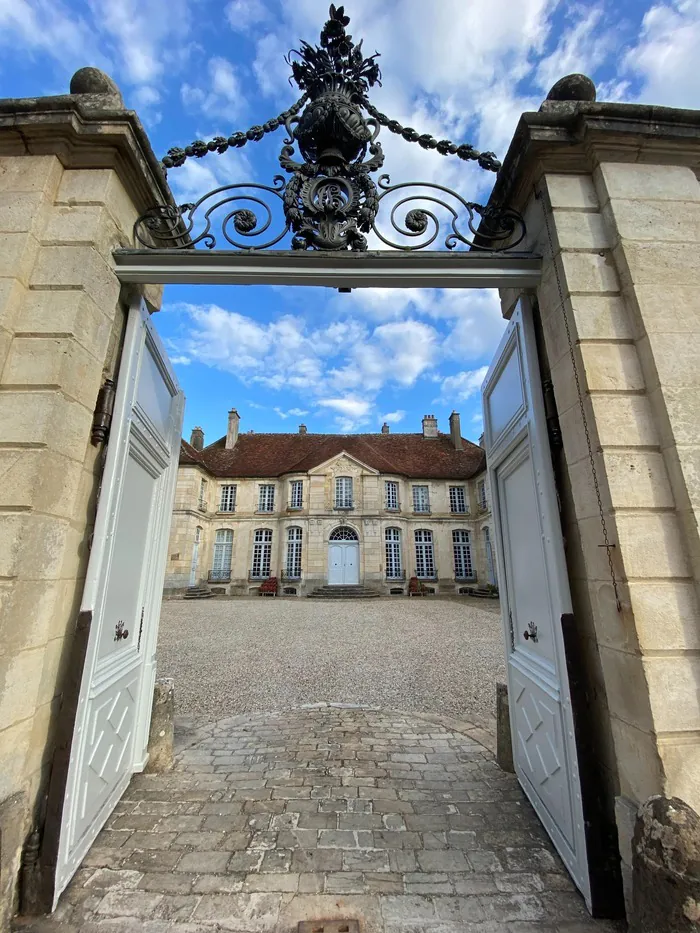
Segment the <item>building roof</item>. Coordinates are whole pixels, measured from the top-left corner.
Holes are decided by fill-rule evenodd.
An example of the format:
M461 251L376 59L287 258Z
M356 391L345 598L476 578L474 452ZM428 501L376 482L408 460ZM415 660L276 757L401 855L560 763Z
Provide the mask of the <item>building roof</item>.
M225 478L274 477L290 473L306 472L345 451L358 460L381 473L395 474L413 478L466 480L485 470L485 451L462 437L462 450L455 450L449 434L440 433L437 438L426 438L421 434L313 434L252 433L240 434L233 449L225 449L225 436L198 452L183 439L179 463L201 466L214 476Z

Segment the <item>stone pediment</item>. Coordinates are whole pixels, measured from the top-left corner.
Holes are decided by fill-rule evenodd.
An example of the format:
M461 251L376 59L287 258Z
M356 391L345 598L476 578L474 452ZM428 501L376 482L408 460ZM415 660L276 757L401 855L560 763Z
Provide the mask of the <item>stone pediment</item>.
M309 475L327 475L325 474L355 476L364 474L379 475L379 471L369 466L345 451L341 452L309 470Z

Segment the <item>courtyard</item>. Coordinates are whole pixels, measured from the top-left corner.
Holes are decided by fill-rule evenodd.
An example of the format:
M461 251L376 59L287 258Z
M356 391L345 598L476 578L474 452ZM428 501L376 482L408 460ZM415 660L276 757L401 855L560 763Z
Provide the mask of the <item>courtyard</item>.
M468 599L396 598L361 600L284 599L256 597L196 600L167 599L163 601L158 646L158 675L174 678L177 715L201 723L243 713L288 709L321 702L343 703L469 719L493 734L495 709L495 682L505 680L503 635L498 601Z

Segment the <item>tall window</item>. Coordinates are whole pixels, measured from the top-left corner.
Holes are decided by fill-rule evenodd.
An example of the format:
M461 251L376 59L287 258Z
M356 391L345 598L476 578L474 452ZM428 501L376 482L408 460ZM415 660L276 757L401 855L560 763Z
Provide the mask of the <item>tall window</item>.
M428 530L415 530L415 537L416 565L416 573L419 578L433 578L435 575L435 567L432 532Z
M295 509L301 509L303 502L303 480L295 480L290 482L290 508Z
M200 484L198 506L200 510L206 510L206 500L207 482L204 478L200 478Z
M468 579L474 577L469 532L465 530L456 530L452 532L453 542L454 564L455 577L459 579Z
M396 528L387 528L385 533L386 573L387 579L401 579L403 575L402 572L401 555L400 530Z
M274 512L274 495L275 489L274 484L261 484L259 488L259 503L258 510L261 512Z
M230 580L231 560L232 560L233 530L229 529L220 529L216 532L212 570L210 576L211 581Z
M302 529L297 527L290 527L287 532L286 572L286 576L290 578L301 578L302 549Z
M234 484L224 484L221 488L220 511L225 512L234 512L236 505L237 486Z
M268 529L257 529L254 534L254 541L252 567L251 576L254 578L266 578L270 576L272 541L272 530Z
M413 493L413 506L414 512L421 512L425 513L430 512L429 491L429 487L426 485L415 485L412 487Z
M399 484L395 481L385 481L385 507L389 510L398 510L399 506Z
M467 508L465 490L464 486L450 486L449 489L450 511L454 513L467 513Z
M353 508L353 482L352 477L340 476L335 479L335 508Z
M486 486L485 480L480 480L477 486L477 496L479 507L483 510L487 509Z

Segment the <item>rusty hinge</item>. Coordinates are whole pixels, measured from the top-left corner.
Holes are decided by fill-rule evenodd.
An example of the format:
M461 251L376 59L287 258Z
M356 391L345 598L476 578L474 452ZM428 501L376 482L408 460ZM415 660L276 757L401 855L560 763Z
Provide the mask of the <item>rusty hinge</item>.
M116 392L115 382L111 379L106 379L99 391L93 416L93 420L91 434L91 442L95 446L101 442L106 441L108 437L111 425Z
M140 651L140 648L143 628L144 616L145 607L142 607L140 621L138 637L137 650Z

